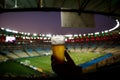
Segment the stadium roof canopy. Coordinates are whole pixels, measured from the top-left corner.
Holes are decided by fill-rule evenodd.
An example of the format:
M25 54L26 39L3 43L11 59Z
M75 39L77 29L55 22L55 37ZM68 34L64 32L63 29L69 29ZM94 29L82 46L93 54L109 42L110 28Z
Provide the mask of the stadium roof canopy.
M117 18L120 19L120 0L0 0L0 8L1 8L0 12L4 12L21 11L54 11L63 12L63 13L62 13L61 17L62 15L63 17L66 16L66 13L64 13L65 12L69 12L70 16L71 15L72 11L75 16L74 18L78 17L78 15L83 16L79 18L84 18L84 19L86 22L87 26L83 25L81 26L87 27L89 25L94 26L94 22L95 21L89 19L93 18L94 13L95 14L99 14L101 15L112 16L113 18ZM88 20L85 19L85 18L87 14ZM63 23L63 26L65 26L66 24L67 23ZM72 23L71 25L66 25L68 26L74 25ZM79 21L77 20L81 21L81 19L76 20ZM77 11L77 15L76 17L76 13ZM76 26L80 26L79 24ZM89 24L92 23L93 23L93 24ZM70 17L69 15L68 17ZM67 18L63 18L65 19ZM82 24L81 22L80 24ZM63 19L62 17L61 18Z
M67 11L72 12L87 13L101 14L106 15L116 16L120 16L120 0L0 0L0 7L3 9L5 9L0 11L5 11L6 8L7 9L11 9L8 11L17 10L15 11L19 10L18 11L22 10L26 11L33 10L39 10L54 11Z

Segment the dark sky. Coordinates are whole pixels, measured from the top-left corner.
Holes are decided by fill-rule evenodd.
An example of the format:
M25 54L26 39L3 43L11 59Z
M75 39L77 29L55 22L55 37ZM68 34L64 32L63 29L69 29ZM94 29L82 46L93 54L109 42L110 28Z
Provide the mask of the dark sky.
M7 13L1 13L0 16L0 27L8 28L22 32L39 33L48 34L46 33L57 34L82 34L91 32L104 31L104 30L112 28L116 24L114 20L113 20L109 17L108 17L101 15L95 15L95 26L97 27L93 28L65 28L61 27L61 23L60 12L9 12Z

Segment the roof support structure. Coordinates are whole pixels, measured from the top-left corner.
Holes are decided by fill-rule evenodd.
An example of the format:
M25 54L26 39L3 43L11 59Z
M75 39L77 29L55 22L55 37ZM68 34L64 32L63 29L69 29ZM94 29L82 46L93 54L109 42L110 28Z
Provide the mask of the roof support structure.
M120 18L120 14L115 13L111 12L101 12L97 11L83 10L71 9L67 9L53 8L26 8L22 9L24 8L21 8L17 9L2 9L1 8L0 13L9 12L16 12L29 11L40 11L51 12L49 11L54 12L75 12L80 13L78 12L84 13L97 14L105 15L110 16L119 16Z

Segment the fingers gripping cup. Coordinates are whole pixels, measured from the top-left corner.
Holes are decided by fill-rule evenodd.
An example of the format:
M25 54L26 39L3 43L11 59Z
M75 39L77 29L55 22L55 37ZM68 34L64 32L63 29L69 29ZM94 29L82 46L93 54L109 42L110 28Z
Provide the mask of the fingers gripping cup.
M52 47L53 55L58 61L58 62L62 63L60 62L64 62L65 57L64 59L65 44L65 37L62 35L55 35L57 36L52 36L51 39Z

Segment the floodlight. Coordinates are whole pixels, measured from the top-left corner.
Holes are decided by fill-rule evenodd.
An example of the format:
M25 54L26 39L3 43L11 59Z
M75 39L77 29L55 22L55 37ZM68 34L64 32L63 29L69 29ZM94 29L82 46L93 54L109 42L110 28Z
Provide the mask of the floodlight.
M37 36L37 34L35 33L33 33L33 36Z
M120 26L120 24L117 18L116 21L117 22L116 26L111 29L108 30L111 31L112 31L116 29Z

